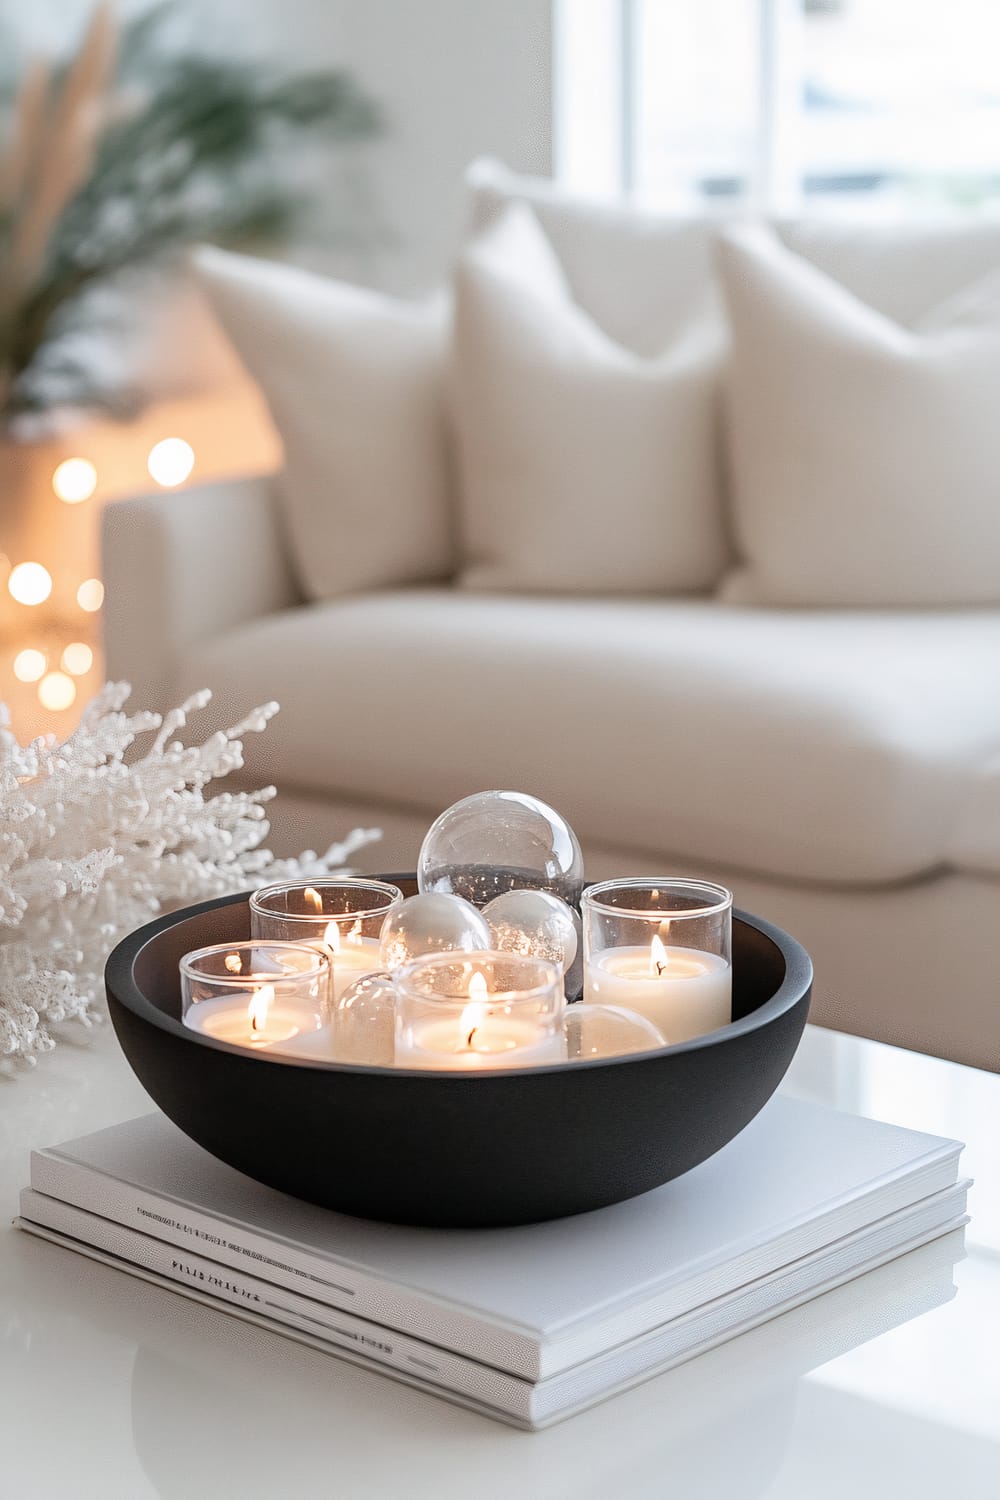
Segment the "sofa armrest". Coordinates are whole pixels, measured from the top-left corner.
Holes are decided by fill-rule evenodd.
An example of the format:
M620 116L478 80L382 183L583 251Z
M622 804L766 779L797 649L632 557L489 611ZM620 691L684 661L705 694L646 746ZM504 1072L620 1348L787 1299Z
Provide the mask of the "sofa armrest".
M174 693L179 660L198 642L212 638L242 623L300 602L280 532L272 482L268 478L256 477L169 493L157 493L108 505L102 519L102 553L106 598L104 622L107 677L134 684L133 706L165 708Z

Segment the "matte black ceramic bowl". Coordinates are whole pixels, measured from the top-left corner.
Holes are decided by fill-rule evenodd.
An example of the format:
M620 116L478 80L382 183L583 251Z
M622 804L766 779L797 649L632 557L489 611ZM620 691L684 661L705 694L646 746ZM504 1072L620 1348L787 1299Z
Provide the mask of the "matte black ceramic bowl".
M218 1158L261 1182L303 1199L358 1216L423 1225L463 1227L513 1225L593 1210L655 1188L709 1158L746 1126L772 1095L791 1061L806 1022L813 969L804 948L782 931L755 917L734 913L734 1022L716 1032L670 1047L633 1056L520 1071L456 1074L372 1068L254 1054L192 1032L181 1023L178 963L184 953L207 944L245 939L250 933L246 895L191 906L141 928L118 945L107 963L106 984L113 1026L130 1064L156 1103L185 1133ZM413 877L385 876L411 894Z

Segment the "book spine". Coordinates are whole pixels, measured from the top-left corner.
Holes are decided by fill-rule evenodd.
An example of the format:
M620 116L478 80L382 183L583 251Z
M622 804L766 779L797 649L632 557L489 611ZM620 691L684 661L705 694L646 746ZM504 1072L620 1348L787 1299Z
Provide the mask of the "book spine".
M334 1353L346 1349L420 1381L462 1395L524 1421L530 1417L530 1383L373 1323L225 1266L189 1249L182 1249L27 1188L20 1196L20 1217L121 1260L186 1288L193 1288L217 1300L226 1311L231 1304L322 1340Z
M524 1380L535 1381L540 1377L540 1340L354 1272L352 1268L329 1261L217 1215L211 1215L49 1152L31 1153L31 1187L41 1193L180 1248L197 1250L219 1264L266 1278L269 1282L333 1307L407 1333Z

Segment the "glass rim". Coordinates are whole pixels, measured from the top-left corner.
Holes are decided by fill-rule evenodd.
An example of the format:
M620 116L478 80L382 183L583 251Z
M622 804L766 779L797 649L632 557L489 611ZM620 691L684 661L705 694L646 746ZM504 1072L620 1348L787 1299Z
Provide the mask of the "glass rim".
M274 984L278 986L307 978L328 976L333 972L330 958L320 945L283 939L253 938L227 943L209 944L183 955L179 962L181 976L202 983L244 989L247 982ZM307 953L313 961L311 965L293 972L271 973L244 972L218 975L208 973L194 966L197 960L212 956L237 952L250 948L294 949L297 953Z
M581 909L589 907L603 915L650 920L669 918L671 922L711 917L732 909L734 896L729 889L715 882L687 877L622 877L593 884L584 890L581 897ZM716 899L703 901L701 905L676 911L650 907L626 907L601 901L600 896L606 892L626 890L631 887L646 889L663 888Z
M554 989L557 1008L562 991L561 986L562 977L558 966L549 960L532 955L494 949L468 951L452 950L418 956L394 972L393 977L398 997L438 1005L456 1007L478 1004L486 1006L528 1003L546 998ZM449 995L419 992L409 985L410 976L417 972L477 962L532 964L546 972L546 976L533 985L491 993L479 1000L467 995Z
M312 880L275 882L252 892L249 899L250 910L259 915L278 918L290 922L334 922L372 918L385 913L404 897L400 888L388 882L372 879L361 879L326 877ZM327 889L340 889L348 887L377 893L390 897L388 901L375 906L340 913L279 911L263 904L264 899L281 891L313 889L320 891Z

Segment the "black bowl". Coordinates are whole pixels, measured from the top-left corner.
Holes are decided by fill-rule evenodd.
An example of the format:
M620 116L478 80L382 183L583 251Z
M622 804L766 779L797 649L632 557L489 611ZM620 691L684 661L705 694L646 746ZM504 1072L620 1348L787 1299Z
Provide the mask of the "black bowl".
M253 1054L193 1032L181 1023L178 963L184 953L207 944L238 941L249 936L249 908L245 894L192 906L140 928L116 946L107 963L106 984L113 1027L135 1073L164 1113L201 1147L256 1180L305 1200L358 1216L429 1226L470 1227L514 1225L589 1211L646 1192L684 1173L717 1152L747 1125L772 1095L791 1061L807 1019L812 965L803 947L775 926L741 913L734 913L734 1021L711 1034L656 1051L606 1060L470 1075L387 1069ZM385 876L411 894L413 877Z

